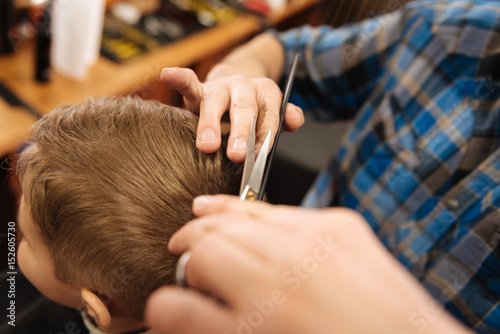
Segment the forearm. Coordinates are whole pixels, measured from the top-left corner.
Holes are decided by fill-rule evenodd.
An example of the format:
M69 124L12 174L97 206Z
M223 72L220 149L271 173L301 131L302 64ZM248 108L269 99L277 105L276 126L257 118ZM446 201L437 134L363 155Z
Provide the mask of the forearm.
M218 64L214 66L207 76L207 81L218 79L235 75L245 75L256 78L261 77L269 78L277 82L281 77L284 65L284 51L280 42L272 35L264 33L256 37L249 42L238 48L231 53Z

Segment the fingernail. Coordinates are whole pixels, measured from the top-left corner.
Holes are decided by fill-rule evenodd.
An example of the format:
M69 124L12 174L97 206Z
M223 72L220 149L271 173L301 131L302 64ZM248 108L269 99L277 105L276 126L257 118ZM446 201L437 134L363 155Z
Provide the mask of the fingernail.
M161 72L161 75L168 75L170 71L170 68L163 68Z
M201 142L205 143L209 143L217 141L216 140L216 135L214 130L210 128L206 128L202 133L201 138Z
M247 147L247 142L245 139L241 138L238 138L234 140L231 146L231 150L234 151L238 152L241 151L245 151Z
M212 197L212 196L203 195L195 198L193 202L193 210L197 210L202 209L208 205L213 202Z

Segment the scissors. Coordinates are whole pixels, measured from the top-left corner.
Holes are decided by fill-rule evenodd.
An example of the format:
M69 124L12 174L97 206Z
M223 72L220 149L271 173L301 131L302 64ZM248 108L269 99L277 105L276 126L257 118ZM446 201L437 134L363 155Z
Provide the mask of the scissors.
M252 120L246 155L239 195L241 200L247 200L252 201L261 200L261 195L264 189L261 187L266 167L267 153L269 149L270 142L271 130L269 130L263 143L257 158L255 159L256 121L255 115Z
M270 143L271 129L267 134L257 158L255 158L256 122L255 115L252 119L247 149L239 195L241 200L256 201L262 201L272 162L280 135L285 112L293 83L295 77L296 69L300 56L296 54L293 60L289 76L286 83L280 111L280 122L271 152L267 155ZM176 284L183 287L188 287L185 277L185 271L187 263L192 253L188 251L181 255L177 263L176 272Z
M258 201L262 200L264 195L264 191L267 183L273 159L281 131L283 121L291 90L295 76L296 70L300 55L296 54L293 60L289 76L287 80L280 110L280 120L273 146L268 157L266 153L269 149L271 131L268 132L258 155L255 160L255 115L252 120L248 144L239 195L241 200Z

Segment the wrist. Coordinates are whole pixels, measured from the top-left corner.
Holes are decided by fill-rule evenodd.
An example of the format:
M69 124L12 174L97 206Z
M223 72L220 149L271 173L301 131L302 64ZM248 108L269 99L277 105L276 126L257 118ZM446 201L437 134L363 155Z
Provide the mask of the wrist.
M213 67L207 75L206 81L211 81L215 80L229 77L237 75L244 75L255 78L258 77L266 77L265 72L257 66L249 64L242 65L238 65L227 62L223 62L218 64Z
M277 82L281 77L283 71L284 59L284 50L280 42L274 36L267 34L261 34L249 42L231 53L218 64L214 66L207 76L207 81L214 80L236 75L245 75L252 78L269 78Z

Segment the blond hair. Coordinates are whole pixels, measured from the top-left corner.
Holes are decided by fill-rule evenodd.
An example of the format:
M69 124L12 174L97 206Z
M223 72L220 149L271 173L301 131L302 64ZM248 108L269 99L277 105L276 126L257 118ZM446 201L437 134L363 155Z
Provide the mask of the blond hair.
M34 124L31 131L31 144L20 156L17 167L26 203L54 262L55 274L60 281L79 287L84 287L121 303L137 318L141 318L147 296L160 286L173 283L176 258L166 250L171 235L193 217L191 207L194 197L201 194L236 193L240 167L227 161L224 147L212 154L203 154L195 146L197 117L186 111L155 102L129 98L101 98L76 105L57 108Z

